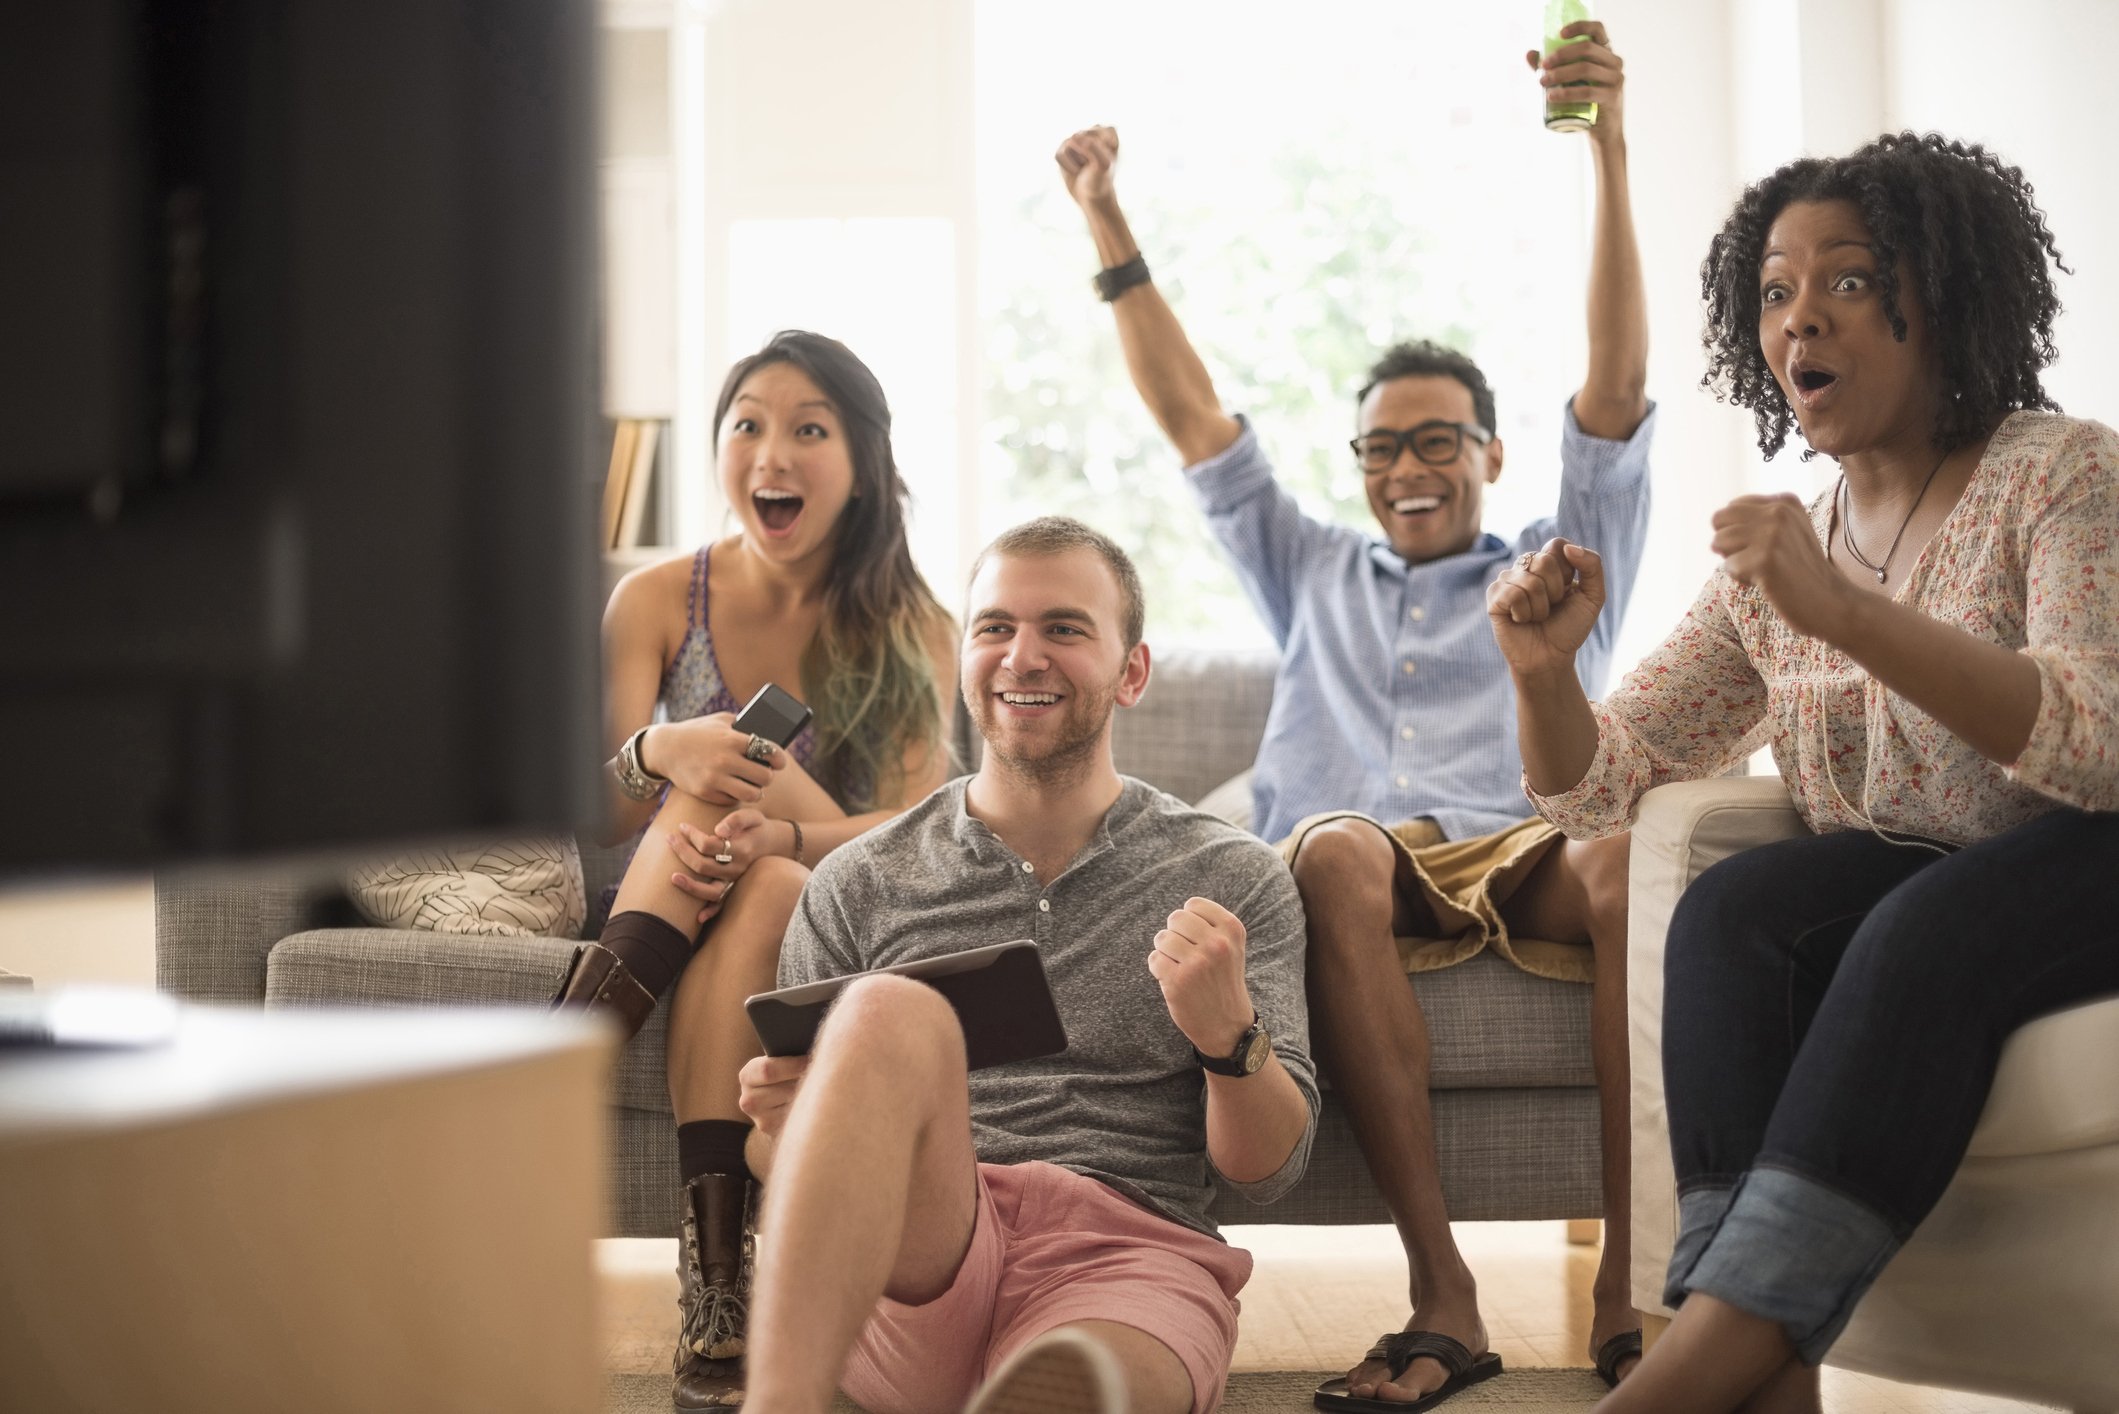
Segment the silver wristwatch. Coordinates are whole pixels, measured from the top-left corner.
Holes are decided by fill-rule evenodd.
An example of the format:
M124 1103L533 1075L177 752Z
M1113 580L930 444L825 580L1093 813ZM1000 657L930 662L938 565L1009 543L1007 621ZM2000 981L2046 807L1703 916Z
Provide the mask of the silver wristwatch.
M641 764L639 752L641 742L649 728L643 727L626 739L613 763L615 776L620 789L629 799L646 800L655 798L668 783L667 779L648 772Z

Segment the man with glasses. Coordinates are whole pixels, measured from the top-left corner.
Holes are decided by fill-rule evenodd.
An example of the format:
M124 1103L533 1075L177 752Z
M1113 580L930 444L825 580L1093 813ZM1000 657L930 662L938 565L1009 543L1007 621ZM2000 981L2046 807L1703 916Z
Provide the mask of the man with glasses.
M1638 1320L1628 1298L1628 1138L1625 988L1626 839L1571 843L1531 815L1523 795L1510 678L1487 623L1486 586L1557 535L1603 552L1610 604L1576 662L1590 694L1600 693L1646 534L1652 406L1645 396L1648 321L1627 188L1622 65L1598 22L1562 31L1583 38L1545 61L1526 55L1553 103L1596 101L1602 110L1589 134L1597 177L1586 377L1564 413L1559 510L1506 541L1481 528L1483 491L1504 469L1493 396L1480 369L1462 353L1421 341L1386 351L1360 392L1354 450L1381 536L1307 517L1277 479L1252 427L1222 407L1204 365L1150 277L1112 189L1119 137L1108 127L1076 132L1055 154L1068 190L1088 219L1130 373L1149 410L1180 453L1211 526L1282 650L1275 695L1252 781L1253 827L1289 857L1308 915L1308 987L1315 1050L1345 1106L1408 1255L1412 1319L1319 1393L1323 1403L1361 1408L1421 1400L1495 1372L1473 1278L1451 1238L1434 1149L1426 1020L1402 973L1448 966L1490 947L1530 973L1592 983L1592 1047L1600 1098L1606 1231L1588 1353L1613 1383L1639 1354Z

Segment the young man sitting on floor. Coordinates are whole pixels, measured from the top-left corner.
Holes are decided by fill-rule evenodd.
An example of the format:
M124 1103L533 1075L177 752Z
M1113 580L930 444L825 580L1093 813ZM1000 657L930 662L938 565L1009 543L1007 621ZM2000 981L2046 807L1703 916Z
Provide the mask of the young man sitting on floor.
M1001 535L974 567L961 660L962 694L986 746L982 769L824 859L805 889L780 957L783 986L1023 937L1036 940L1069 1041L1061 1054L967 1073L963 1035L951 1007L926 985L893 976L862 979L843 992L807 1057L756 1059L743 1070L741 1108L756 1121L748 1160L766 1187L763 1254L751 1316L748 1410L753 1414L823 1414L838 1385L872 1414L1100 1410L1169 1414L1219 1405L1251 1258L1220 1240L1206 1210L1217 1180L1263 1203L1292 1187L1306 1164L1319 1099L1306 1046L1301 902L1286 867L1263 842L1115 770L1109 736L1115 710L1138 703L1150 679L1138 576L1119 547L1079 522L1048 517Z

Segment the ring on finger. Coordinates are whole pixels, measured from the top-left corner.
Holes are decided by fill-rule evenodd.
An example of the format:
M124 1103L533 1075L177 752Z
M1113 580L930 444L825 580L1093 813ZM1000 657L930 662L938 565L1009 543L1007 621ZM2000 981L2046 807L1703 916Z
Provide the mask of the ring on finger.
M1525 552L1516 559L1515 566L1521 570L1529 570L1535 558L1535 552Z
M713 861L718 864L725 865L733 864L734 858L733 853L725 851L713 856Z
M743 754L748 760L760 764L768 764L777 746L768 739L755 733L750 735Z

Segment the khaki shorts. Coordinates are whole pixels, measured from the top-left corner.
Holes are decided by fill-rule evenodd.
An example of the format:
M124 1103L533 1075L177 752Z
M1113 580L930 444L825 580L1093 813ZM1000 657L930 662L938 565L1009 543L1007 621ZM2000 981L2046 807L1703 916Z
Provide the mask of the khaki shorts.
M1517 967L1539 976L1585 983L1593 979L1592 951L1587 943L1563 943L1511 937L1500 908L1562 836L1557 828L1536 817L1492 833L1457 841L1445 840L1435 822L1422 817L1389 827L1359 812L1337 811L1312 816L1300 822L1278 848L1291 869L1301 843L1312 829L1335 820L1354 819L1373 825L1393 842L1398 858L1396 886L1404 894L1422 901L1435 920L1434 937L1397 937L1399 956L1408 972L1432 971L1459 963L1489 947Z

